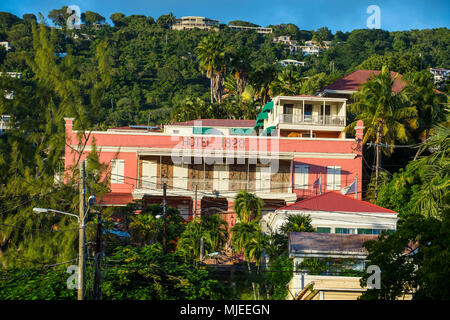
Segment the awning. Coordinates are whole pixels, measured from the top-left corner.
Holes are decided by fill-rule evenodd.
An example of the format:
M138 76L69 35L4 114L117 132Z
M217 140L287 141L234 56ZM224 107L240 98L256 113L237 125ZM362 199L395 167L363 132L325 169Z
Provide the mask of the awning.
M251 128L230 128L230 133L236 135L250 135L253 131L255 129Z
M257 123L260 120L268 119L268 113L263 111L261 111L257 117Z
M272 110L274 105L273 102L274 101L269 101L271 102L266 103L262 109L261 113L262 112L267 113L271 111Z
M207 134L218 135L222 135L222 132L216 129L217 128L209 127L193 127L193 134Z

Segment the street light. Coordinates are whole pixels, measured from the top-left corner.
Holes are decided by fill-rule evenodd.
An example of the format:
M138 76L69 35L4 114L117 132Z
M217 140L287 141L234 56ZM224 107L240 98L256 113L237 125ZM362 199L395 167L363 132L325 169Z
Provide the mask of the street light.
M78 222L80 235L79 240L79 251L78 255L79 255L78 278L78 296L83 296L84 286L84 274L85 246L84 239L85 223L85 219L87 215L85 214L82 222L78 215L57 210L44 208L38 208L36 207L32 209L36 213L43 213L52 212L70 216L76 217ZM87 209L89 211L89 205ZM80 301L83 298L79 298Z
M44 213L53 212L62 214L72 216L77 218L78 222L79 223L80 223L80 219L79 216L74 214L65 212L52 209L42 208L38 208L36 207L32 210L36 213Z

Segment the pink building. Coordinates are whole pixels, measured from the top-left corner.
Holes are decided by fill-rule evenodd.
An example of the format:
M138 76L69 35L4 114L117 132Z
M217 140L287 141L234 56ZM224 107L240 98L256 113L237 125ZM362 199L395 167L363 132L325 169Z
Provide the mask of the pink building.
M262 198L265 203L263 214L300 200L332 190L340 190L362 177L362 152L363 122L359 123L356 129L356 138L346 138L344 131L346 124L346 99L310 96L280 97L275 98L264 107L256 120L234 120L204 119L166 125L160 130L150 130L144 126L133 126L102 131L92 131L82 153L81 160L92 150L93 138L100 155L100 161L106 163L109 169L106 178L110 180L110 192L101 199L101 205L125 205L135 199L142 199L147 203L162 203L163 185L166 184L168 205L179 209L186 219L195 214L221 212L232 226L236 221L232 209L235 196L241 190L247 190ZM66 175L77 161L78 154L82 147L73 126L73 119L65 118L67 141L65 156ZM358 181L356 198L361 198L361 183Z

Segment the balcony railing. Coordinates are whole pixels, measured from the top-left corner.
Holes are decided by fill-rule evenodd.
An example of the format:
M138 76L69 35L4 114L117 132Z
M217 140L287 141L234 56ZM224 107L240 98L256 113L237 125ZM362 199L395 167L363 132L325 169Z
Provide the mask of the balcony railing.
M227 179L221 179L217 188L219 190L215 190L215 184L213 179L199 179L175 177L171 178L157 177L142 177L140 181L139 187L143 189L162 190L164 182L167 184L167 189L175 192L190 191L195 191L196 187L198 191L219 191L219 193L230 192L238 192L242 190L246 190L250 192L273 193L288 193L292 192L292 187L289 182L272 181L269 179L251 179L247 180Z
M279 116L279 123L296 124L302 124L321 125L345 126L345 117L341 116L334 116L312 115L301 115L283 114Z

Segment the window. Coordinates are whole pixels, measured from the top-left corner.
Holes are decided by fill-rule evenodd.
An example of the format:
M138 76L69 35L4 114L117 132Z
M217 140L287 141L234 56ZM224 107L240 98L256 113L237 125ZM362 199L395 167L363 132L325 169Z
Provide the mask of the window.
M307 132L308 133L301 133L301 137L310 138L314 138L316 137L316 133Z
M341 167L339 166L328 166L327 169L327 190L339 190L341 187Z
M335 228L335 233L338 234L355 234L355 229L351 228Z
M394 231L395 230L378 229L373 229L357 228L358 234L372 234L376 235L381 234L381 233L383 230L388 232L388 234L392 234Z
M308 189L308 180L309 166L307 165L295 165L295 166L294 183L295 181L294 189Z
M284 112L282 113L287 114L288 114L292 115L293 113L293 104L286 104L282 107L284 108L283 110Z
M317 227L317 232L320 233L331 233L331 228L329 227Z
M312 120L312 104L305 104L305 111L304 120Z
M124 182L124 160L118 159L112 159L111 162L111 184L123 184Z

